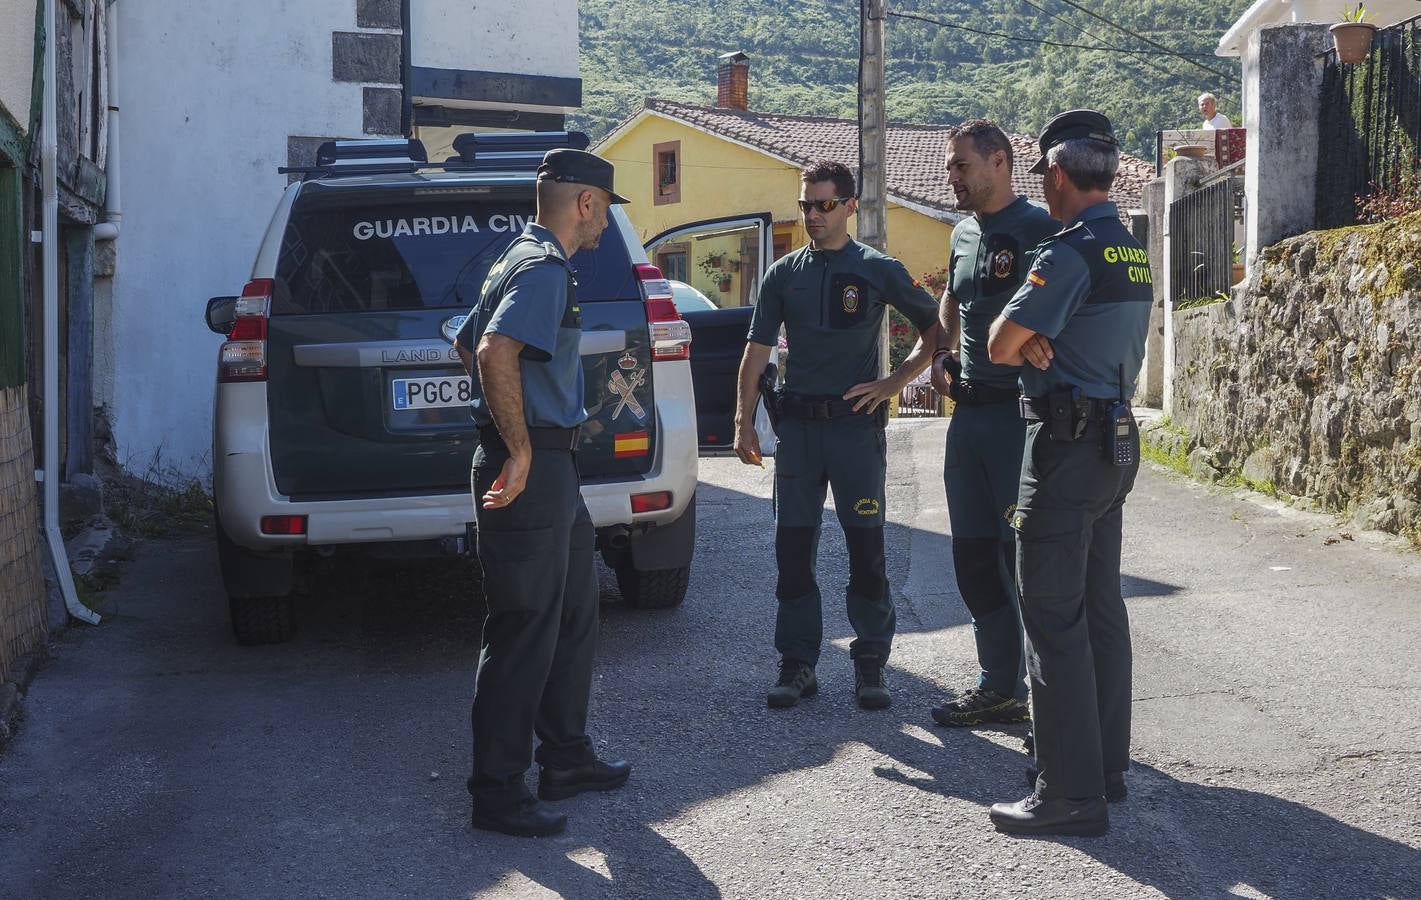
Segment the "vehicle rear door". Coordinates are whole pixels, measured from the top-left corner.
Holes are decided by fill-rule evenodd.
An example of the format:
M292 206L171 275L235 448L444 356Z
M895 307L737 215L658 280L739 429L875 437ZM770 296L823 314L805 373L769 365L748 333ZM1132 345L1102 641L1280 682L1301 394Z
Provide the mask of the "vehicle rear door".
M289 497L317 499L468 492L469 463L478 441L468 407L468 382L451 341L475 301L490 267L535 214L531 180L518 185L417 184L382 190L305 185L293 208L277 267L268 326L270 443L277 488ZM651 375L645 310L624 241L613 240L575 257L584 332L583 348L589 410L604 404L609 375L620 361ZM611 434L602 442L589 433L580 461L585 475L638 474L649 469L655 439L648 438L645 456L617 456Z
M663 232L645 244L649 258L670 278L690 283L721 307L715 310L681 312L692 333L691 365L696 406L698 438L702 455L719 455L732 450L739 363L744 351L751 316L767 266L772 259L772 215L768 212L698 221Z

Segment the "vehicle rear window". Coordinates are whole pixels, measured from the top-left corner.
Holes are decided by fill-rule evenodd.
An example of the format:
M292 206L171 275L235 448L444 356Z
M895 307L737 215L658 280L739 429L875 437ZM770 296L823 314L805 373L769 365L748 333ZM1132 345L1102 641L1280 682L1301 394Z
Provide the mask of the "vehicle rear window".
M534 202L464 197L373 204L305 207L298 203L288 222L277 267L271 314L345 313L430 308L469 308L475 303L488 270L534 215ZM572 260L577 277L579 302L638 298L631 259L616 226L610 223L597 250L579 252Z

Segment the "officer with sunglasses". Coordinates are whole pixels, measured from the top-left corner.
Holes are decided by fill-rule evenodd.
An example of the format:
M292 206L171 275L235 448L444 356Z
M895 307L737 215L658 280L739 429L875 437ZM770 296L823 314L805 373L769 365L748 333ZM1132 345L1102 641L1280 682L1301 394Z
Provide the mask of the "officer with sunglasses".
M800 206L810 243L777 261L768 272L759 295L740 368L735 437L736 454L747 464L761 464L760 449L753 425L759 382L783 325L791 352L784 389L779 398L779 439L775 464L777 588L776 648L781 656L779 680L766 696L769 707L786 708L817 691L816 667L823 636L821 596L816 577L816 559L826 490L832 488L849 555L848 617L856 635L850 647L856 675L855 700L864 709L882 709L892 704L884 676L897 620L887 578L884 544L887 402L928 365L938 340L937 304L900 262L848 237L847 222L856 209L854 176L843 163L818 162L803 170ZM923 335L918 347L893 374L880 379L880 331L889 305L899 309Z

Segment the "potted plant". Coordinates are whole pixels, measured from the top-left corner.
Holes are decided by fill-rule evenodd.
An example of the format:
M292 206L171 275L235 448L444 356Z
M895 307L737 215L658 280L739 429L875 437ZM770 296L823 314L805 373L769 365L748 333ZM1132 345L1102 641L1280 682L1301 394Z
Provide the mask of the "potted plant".
M1241 260L1242 249L1235 244L1232 248L1231 284L1237 284L1244 280L1245 276L1245 266Z
M1343 21L1330 26L1339 62L1350 64L1357 64L1367 57L1378 26L1365 20L1368 14L1364 4L1360 3L1353 7L1344 7L1342 15Z

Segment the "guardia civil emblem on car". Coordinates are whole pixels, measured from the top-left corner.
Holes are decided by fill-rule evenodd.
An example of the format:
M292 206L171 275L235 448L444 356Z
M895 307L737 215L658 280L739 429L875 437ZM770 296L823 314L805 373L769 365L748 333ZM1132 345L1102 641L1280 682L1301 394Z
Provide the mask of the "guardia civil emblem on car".
M457 336L467 318L466 314L457 315L445 320L441 326L441 333L451 344L456 342Z
M858 311L860 304L860 297L859 288L854 285L849 285L844 288L842 298L842 303L844 312L849 313L854 313Z

